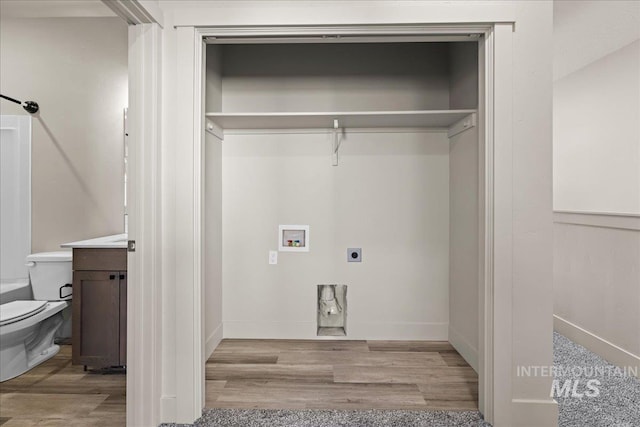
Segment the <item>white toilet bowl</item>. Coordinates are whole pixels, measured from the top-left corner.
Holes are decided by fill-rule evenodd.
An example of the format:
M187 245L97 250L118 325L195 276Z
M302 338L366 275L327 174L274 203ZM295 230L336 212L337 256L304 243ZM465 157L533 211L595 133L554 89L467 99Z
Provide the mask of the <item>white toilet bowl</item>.
M18 376L26 372L35 366L54 356L59 350L59 346L54 343L54 335L63 322L62 310L69 306L68 302L61 301L57 302L45 302L40 311L22 318L13 322L9 319L3 319L0 326L0 381L4 381ZM19 303L40 301L14 301L0 306L0 315L4 318L7 307Z
M71 252L49 252L27 256L27 262L34 299L12 301L0 305L0 381L4 381L20 375L57 354L60 347L54 344L54 337L64 320L64 311L70 311L71 285L72 281Z

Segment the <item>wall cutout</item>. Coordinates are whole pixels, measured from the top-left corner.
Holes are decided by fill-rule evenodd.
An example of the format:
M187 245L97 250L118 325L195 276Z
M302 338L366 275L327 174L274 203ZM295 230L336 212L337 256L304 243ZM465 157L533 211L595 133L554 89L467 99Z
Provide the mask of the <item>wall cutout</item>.
M310 246L309 225L279 225L279 234L278 243L280 251L289 252L308 252Z
M317 317L318 321L317 336L346 336L347 290L347 285L334 285L318 285L317 301L318 307Z

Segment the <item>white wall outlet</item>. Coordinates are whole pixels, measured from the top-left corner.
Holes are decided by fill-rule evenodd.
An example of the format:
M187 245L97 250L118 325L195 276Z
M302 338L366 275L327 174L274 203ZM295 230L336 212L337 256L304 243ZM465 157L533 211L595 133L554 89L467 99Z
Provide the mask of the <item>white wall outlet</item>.
M269 263L270 265L274 265L278 263L278 251L269 251Z

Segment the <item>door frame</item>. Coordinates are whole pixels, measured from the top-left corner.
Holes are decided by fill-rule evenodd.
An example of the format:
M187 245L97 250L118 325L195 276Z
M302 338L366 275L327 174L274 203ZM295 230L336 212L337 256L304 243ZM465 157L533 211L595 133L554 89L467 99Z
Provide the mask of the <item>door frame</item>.
M129 250L127 258L127 344L126 413L127 426L159 425L161 416L162 362L160 355L162 350L162 261L161 158L161 47L161 28L159 24L141 22L128 27L129 104L128 109L128 171L127 182L128 240L134 242L134 251Z
M184 366L178 379L176 409L177 421L191 422L201 416L204 400L204 344L203 277L204 183L203 149L205 129L204 112L204 84L206 56L206 37L227 36L263 38L267 37L302 38L326 35L347 35L355 37L434 37L458 37L465 34L480 34L479 53L480 70L479 127L480 170L479 243L479 364L480 409L489 423L498 418L509 417L511 400L511 372L512 340L511 331L512 215L512 153L511 149L513 122L512 111L512 42L513 22L479 24L416 25L272 26L208 27L181 26L176 28L178 60L177 79L177 134L182 135L177 157L177 183L181 191L175 202L181 206L176 219L180 247L185 249L176 268L176 275L194 286L182 290L176 302L177 312L191 314L177 317L177 330L186 332L177 337L176 346L179 350L178 361Z

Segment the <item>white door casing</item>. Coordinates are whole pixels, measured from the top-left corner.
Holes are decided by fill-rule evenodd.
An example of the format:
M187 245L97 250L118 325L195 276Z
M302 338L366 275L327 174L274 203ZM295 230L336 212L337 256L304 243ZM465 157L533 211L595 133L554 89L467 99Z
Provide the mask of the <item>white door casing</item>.
M127 336L127 426L157 426L160 420L161 368L161 327L162 317L161 284L162 280L160 259L162 244L161 221L162 216L161 205L160 102L161 86L161 29L157 23L129 25L129 92L128 125L129 163L127 189L128 198L127 202L129 215L128 238L136 242L135 252L128 252Z
M418 35L481 33L484 39L482 43L481 86L485 86L480 96L485 113L480 116L483 148L480 185L486 184L481 190L482 207L481 264L480 296L480 376L481 411L490 423L495 418L508 425L511 417L511 353L511 326L510 280L511 260L511 140L512 136L511 49L512 23L491 25L433 25L411 26L410 33ZM179 260L176 264L176 277L180 277L183 284L192 283L193 289L181 288L176 304L178 313L176 343L179 353L176 363L179 367L176 408L176 422L191 422L201 416L204 390L203 384L204 350L202 299L202 245L203 215L202 211L203 153L203 66L204 56L202 46L204 37L248 32L254 37L280 35L298 37L330 32L365 36L369 33L406 34L407 26L359 26L282 28L278 27L242 28L198 28L185 26L177 28L177 91L178 97L176 131L182 142L176 158L176 208L177 238L180 242ZM496 277L501 281L498 290L493 286ZM496 162L501 165L494 171ZM495 359L498 347L500 355Z
M203 294L203 209L204 203L203 182L203 145L204 135L202 123L203 82L203 41L193 27L179 27L177 31L178 68L176 77L178 82L177 101L176 133L183 142L175 153L176 200L175 222L176 226L175 245L176 262L175 275L182 285L176 295L176 404L175 413L177 422L192 422L201 415L204 402L204 315L202 310Z
M485 127L485 179L487 183L485 197L485 286L478 295L484 295L484 303L480 345L485 347L484 353L485 359L483 368L485 383L479 386L485 402L484 414L488 421L497 425L512 425L511 414L512 320L512 225L513 219L512 200L513 196L512 122L513 97L512 92L512 24L495 24L493 33L487 38L486 63L488 68L485 77Z

